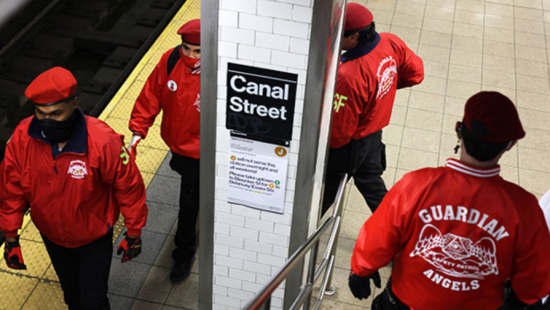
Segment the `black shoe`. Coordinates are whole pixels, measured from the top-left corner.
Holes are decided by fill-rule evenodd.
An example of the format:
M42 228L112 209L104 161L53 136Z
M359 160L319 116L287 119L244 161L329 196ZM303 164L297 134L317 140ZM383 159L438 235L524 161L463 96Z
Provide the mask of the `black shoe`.
M189 259L186 259L182 261L177 261L175 262L172 270L170 276L170 281L174 283L176 283L184 280L190 275L191 271L195 259L195 255Z

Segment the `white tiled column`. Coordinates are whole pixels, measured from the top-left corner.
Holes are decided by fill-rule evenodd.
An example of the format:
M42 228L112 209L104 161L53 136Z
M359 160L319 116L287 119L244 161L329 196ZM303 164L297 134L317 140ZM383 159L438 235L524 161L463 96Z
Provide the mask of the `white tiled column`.
M241 309L285 263L288 256L294 193L297 167L306 77L313 2L312 0L220 0L219 22L218 89L217 143L216 150L216 189L215 212L213 309ZM227 198L230 140L229 131L225 128L226 114L226 79L228 62L294 73L298 75L298 82L293 133L290 150L284 214L277 214L228 203ZM272 309L282 309L284 284L272 295Z

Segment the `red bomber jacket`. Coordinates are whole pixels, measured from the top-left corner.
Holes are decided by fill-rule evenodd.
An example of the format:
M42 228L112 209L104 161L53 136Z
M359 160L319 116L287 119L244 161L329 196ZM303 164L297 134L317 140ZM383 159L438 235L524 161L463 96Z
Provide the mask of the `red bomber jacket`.
M500 166L487 169L475 168L457 160L448 159L446 167L423 169L406 174L387 194L377 210L366 222L361 229L353 252L351 264L353 272L361 276L368 276L394 259L392 274L392 288L396 296L413 310L433 310L437 309L456 310L470 309L495 310L503 303L504 284L509 278L519 299L528 304L533 304L550 292L550 235L542 212L535 197L517 185L506 181L499 176Z
M128 128L145 138L156 117L162 108L163 114L161 126L161 137L173 152L180 155L193 158L200 159L200 69L192 71L181 60L176 63L169 75L167 69L170 56L174 48L164 54L159 62L148 78L146 83L135 103ZM182 49L178 48L180 55Z
M15 237L21 227L27 202L31 205L31 219L39 231L50 240L59 245L70 248L82 246L94 241L108 233L117 221L121 212L124 217L124 222L130 235L140 235L142 227L146 225L147 211L144 182L136 164L125 148L123 142L123 136L116 133L104 122L84 115L81 110L77 109L77 123L75 131L62 151L58 152L56 144L50 144L43 135L34 116L23 120L16 128L6 148L5 158L0 165L0 175L3 180L0 190L0 227L7 237Z
M332 122L330 148L339 148L349 143L351 139L358 140L380 130L389 124L397 89L413 86L421 83L424 77L424 69L422 59L409 49L403 41L393 34L385 33L377 33L374 41L367 44L360 45L342 55L342 60L338 72Z

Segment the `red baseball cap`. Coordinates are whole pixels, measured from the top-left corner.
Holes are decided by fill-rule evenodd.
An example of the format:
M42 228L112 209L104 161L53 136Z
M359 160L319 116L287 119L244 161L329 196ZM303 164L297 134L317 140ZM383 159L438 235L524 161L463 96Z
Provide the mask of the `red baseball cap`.
M183 41L184 41L190 44L196 45L200 45L200 19L197 19L186 22L178 31L178 35L181 35Z
M70 99L74 98L77 86L77 81L71 72L61 67L54 67L38 75L28 86L25 91L25 96L35 104L45 106L57 104Z
M512 101L501 93L484 91L476 94L469 99L466 104L463 122L464 126L476 137L481 140L486 142L498 144L521 139L525 134L516 108Z
M345 27L345 32L356 31L362 30L370 25L373 21L373 15L369 9L362 5L357 3L348 3L346 8Z

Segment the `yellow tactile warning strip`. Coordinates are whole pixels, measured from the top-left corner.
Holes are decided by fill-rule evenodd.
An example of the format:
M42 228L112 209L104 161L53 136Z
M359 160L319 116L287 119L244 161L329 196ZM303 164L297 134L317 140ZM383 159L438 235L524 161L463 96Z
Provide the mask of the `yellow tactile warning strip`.
M21 244L24 257L28 270L19 272L7 268L3 260L3 255L0 255L0 310L54 310L67 309L63 299L63 294L39 233L28 216L26 215L21 232ZM148 76L155 66L164 52L181 43L176 31L185 22L192 19L200 18L200 0L188 0L179 11L139 63L103 112L99 118L105 121L117 132L125 135L125 143L128 144L131 138L131 133L128 129L128 123L133 105L143 86ZM169 149L160 138L160 125L161 114L150 130L147 139L141 142L138 149L137 163L141 171L146 186L148 186ZM123 229L120 222L115 228L115 240ZM3 245L0 252L3 253Z

